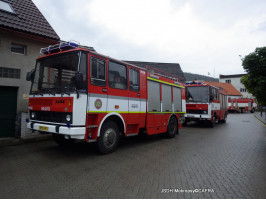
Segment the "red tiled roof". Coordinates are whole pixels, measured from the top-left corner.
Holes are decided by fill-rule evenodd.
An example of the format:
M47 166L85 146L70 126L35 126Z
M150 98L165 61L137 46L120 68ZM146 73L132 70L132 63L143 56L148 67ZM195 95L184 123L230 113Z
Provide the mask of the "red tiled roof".
M220 87L224 89L224 91L228 93L228 95L233 96L242 96L242 95L231 83L227 83L213 82L203 81L207 84L212 85L218 87Z

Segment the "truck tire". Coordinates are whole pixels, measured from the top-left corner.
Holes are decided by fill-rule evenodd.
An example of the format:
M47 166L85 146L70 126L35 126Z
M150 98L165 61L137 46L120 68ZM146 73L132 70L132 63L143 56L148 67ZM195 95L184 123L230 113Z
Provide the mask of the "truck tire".
M210 127L213 128L215 126L216 122L216 115L213 115L212 120L210 120Z
M107 154L113 152L117 147L119 139L119 129L117 123L116 123L113 121L108 121L103 124L103 125L100 132L100 137L99 137L97 142L98 150L101 154Z
M57 134L53 133L52 136L55 142L60 145L63 146L68 146L74 143L74 140L72 139L66 139L64 135L60 134Z
M222 123L226 123L227 118L227 114L226 113L223 120L221 120Z
M170 138L174 138L177 133L178 135L178 124L177 119L173 116L172 116L169 121L167 129L167 137Z
M186 118L183 124L181 125L186 126L187 126L188 120Z

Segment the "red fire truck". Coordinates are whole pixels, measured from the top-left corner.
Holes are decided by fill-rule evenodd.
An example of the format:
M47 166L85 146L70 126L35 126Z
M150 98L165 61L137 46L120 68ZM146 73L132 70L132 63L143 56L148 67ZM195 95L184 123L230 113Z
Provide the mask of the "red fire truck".
M227 116L227 95L225 91L220 88L207 84L202 81L187 81L185 87L186 85L186 112L185 116L186 122L193 121L198 121L207 120L210 122L210 126L214 128L214 125L220 121L222 122L226 122Z
M257 107L255 101L254 103L254 99L250 98L229 98L228 101L229 107L229 111L232 112L236 112L240 113L239 112L243 113L245 111L251 111L249 112L254 113L256 108Z
M185 106L185 86L179 82L178 78L164 72L149 67L143 68L102 55L96 52L92 49L72 42L63 42L40 50L45 55L37 59L36 66L32 72L28 72L26 79L32 82L28 103L29 117L27 127L33 130L52 133L55 141L59 144L68 144L77 139L81 139L90 142L96 142L100 152L104 154L112 152L116 149L120 136L127 136L138 135L141 131L149 135L161 133L165 133L170 138L175 137L181 127L184 120Z

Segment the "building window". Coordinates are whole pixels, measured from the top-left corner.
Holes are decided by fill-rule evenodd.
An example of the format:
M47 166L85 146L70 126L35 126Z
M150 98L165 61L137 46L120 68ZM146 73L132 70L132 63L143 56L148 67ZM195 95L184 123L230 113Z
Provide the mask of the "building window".
M12 43L11 46L11 52L14 53L21 54L25 55L26 53L26 47L27 46L23 45Z
M20 79L20 71L22 70L18 69L10 68L0 67L0 77L3 78L9 78Z
M240 92L246 92L246 88L240 88Z
M0 1L0 9L8 12L15 13L13 9L10 4L1 0Z
M227 83L231 83L231 80L229 79L224 81Z

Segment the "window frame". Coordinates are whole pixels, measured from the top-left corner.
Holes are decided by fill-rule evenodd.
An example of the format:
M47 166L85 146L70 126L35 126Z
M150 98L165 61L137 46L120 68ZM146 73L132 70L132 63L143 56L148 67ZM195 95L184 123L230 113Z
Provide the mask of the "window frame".
M103 59L96 57L92 56L91 58L90 56L90 83L95 86L106 87L107 83L107 68L106 61ZM103 61L104 65L104 79L93 78L92 75L92 60L95 59L98 61L98 60ZM92 81L92 80L101 81L105 84L100 85L102 84L97 84ZM98 69L98 66L97 67Z
M0 67L0 78L5 78L20 79L21 77L21 69L14 68ZM3 74L7 74L7 78L5 75Z
M10 3L8 2L0 0L0 3L6 4L7 6L9 6L10 10L7 10L0 7L0 9L1 11L8 12L8 13L16 14L16 13ZM11 10L11 11L10 11Z
M247 92L246 89L247 88L240 88L240 92Z
M113 89L128 90L128 84L129 86L128 81L128 67L125 65L115 61L111 60L109 60L108 65L108 86ZM126 85L125 89L116 87L112 87L110 83L110 63L118 64L118 65L122 66L126 69L125 73L126 77L125 83ZM121 79L121 76L120 77Z
M139 92L140 90L140 74L139 70L133 68L129 68L129 79L128 77L129 81L129 90L133 92ZM137 72L138 82L138 89L135 89L133 88L134 84L132 85L130 85L131 78L130 74L130 70L131 71Z
M11 45L10 49L11 53L17 54L20 55L26 55L27 51L27 46L22 44L12 42ZM13 45L16 46L24 47L23 48L24 53L23 51L23 53L17 52L12 51Z

